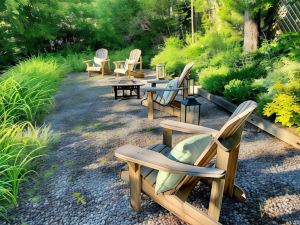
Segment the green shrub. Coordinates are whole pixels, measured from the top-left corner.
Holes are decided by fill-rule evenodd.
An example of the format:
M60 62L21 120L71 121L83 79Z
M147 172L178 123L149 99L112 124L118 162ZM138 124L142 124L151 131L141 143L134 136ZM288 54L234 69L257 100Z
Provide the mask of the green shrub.
M282 59L281 61L277 63L276 68L271 72L268 75L264 81L264 86L266 86L269 90L269 91L275 93L273 94L279 93L283 93L300 97L300 63L298 62Z
M284 126L290 127L294 125L300 127L300 104L297 98L296 97L284 94L279 94L278 96L274 98L272 102L267 104L266 105L264 109L264 115L268 117L275 115L275 122L279 122L280 123ZM300 136L300 132L299 127L297 130Z
M43 153L42 149L47 146L50 140L49 128L45 127L37 128L32 125L42 122L43 117L47 114L53 101L53 96L59 85L65 73L72 71L77 65L70 63L72 61L80 61L78 56L66 58L60 55L52 56L34 57L18 64L7 71L0 77L0 174L0 216L5 217L6 209L13 206L17 206L20 183L27 179L32 170L33 162Z
M228 72L228 68L224 67L218 68L211 67L204 70L199 73L200 84L201 84L203 88L210 92L214 94L222 94L224 90L224 87L227 82L226 76Z
M232 79L224 88L224 94L225 98L226 98L233 101L234 102L242 102L249 98L251 94L251 86L248 82L236 79Z
M166 72L170 74L174 73L179 74L183 68L186 62L184 58L183 59L181 50L183 46L183 41L176 37L171 37L167 39L166 40L164 46L158 54L152 58L151 63L151 68L155 68L156 64L160 64L161 63L165 64L166 70Z
M267 92L259 94L256 98L257 104L258 102L257 112L261 115L263 116L264 114L264 106L273 101L274 96L273 94L269 92Z

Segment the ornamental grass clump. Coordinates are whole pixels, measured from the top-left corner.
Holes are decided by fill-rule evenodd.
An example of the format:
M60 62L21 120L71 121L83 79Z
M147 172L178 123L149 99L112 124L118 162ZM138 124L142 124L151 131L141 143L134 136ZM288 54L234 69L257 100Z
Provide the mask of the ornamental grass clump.
M53 102L53 96L58 87L60 82L67 67L67 62L61 62L54 58L50 58L34 57L13 67L2 75L0 79L0 174L0 216L5 218L7 208L18 206L18 201L19 189L22 182L30 178L30 174L34 172L32 169L35 161L43 154L43 150L51 141L51 133L49 128L42 125L39 129L35 124L42 124L42 119L49 111Z
M5 218L7 208L18 206L18 198L20 185L23 181L28 179L30 174L34 172L32 169L34 161L43 154L42 150L49 144L51 133L49 127L35 128L28 122L18 124L9 126L5 124L0 124L0 197L0 216Z

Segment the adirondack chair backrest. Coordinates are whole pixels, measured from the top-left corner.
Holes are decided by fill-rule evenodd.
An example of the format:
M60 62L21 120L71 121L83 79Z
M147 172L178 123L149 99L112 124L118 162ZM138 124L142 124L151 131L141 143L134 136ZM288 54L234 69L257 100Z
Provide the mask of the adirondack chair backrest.
M191 63L187 64L184 68L180 76L179 77L172 80L173 82L174 83L175 83L174 80L177 80L177 87L181 87L183 84L185 78L188 77L191 71L194 64L192 61ZM164 104L165 105L167 105L173 102L176 97L178 90L174 91L165 91L164 95L168 95L168 97Z
M95 52L97 53L94 55L98 58L103 59L107 59L108 57L108 50L103 48L99 49Z
M257 107L257 103L253 101L246 101L241 103L234 112L229 119L223 126L215 137L217 139L230 151L239 145L244 125L247 119L255 109ZM216 150L217 146L214 140L203 152L196 161L193 165L202 166L206 166L210 163L212 159L216 154ZM190 183L195 178L190 176L186 176L177 186L174 191L179 189L183 185Z
M178 83L178 87L182 86L183 83L185 78L188 77L188 76L190 73L193 67L194 63L195 62L191 62L185 66L180 76L179 77Z
M251 101L246 101L240 104L230 117L229 119L220 130L217 136L218 139L225 139L230 137L236 133L245 123L247 119L255 109L257 107L257 103L253 101L249 100Z
M135 49L131 51L130 54L129 59L131 60L135 60L136 64L138 62L141 56L141 50L139 49Z

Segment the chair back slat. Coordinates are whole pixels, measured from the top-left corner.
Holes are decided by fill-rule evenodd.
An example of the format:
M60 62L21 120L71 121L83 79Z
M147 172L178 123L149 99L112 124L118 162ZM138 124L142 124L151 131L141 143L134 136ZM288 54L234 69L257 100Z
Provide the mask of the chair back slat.
M178 87L181 87L185 78L188 77L193 67L194 63L195 62L191 62L187 64L184 68L179 78L178 83Z
M191 71L194 64L192 61L191 63L187 64L184 68L180 76L181 77L177 77L172 80L173 81L177 80L177 87L181 87L185 78L188 77ZM176 91L170 91L170 94L168 100L165 104L166 105L167 105L173 102L176 97L176 96L178 92L178 90Z
M108 50L103 48L97 50L95 55L96 55L97 58L104 59L108 59Z
M134 60L136 64L137 63L138 63L140 59L141 55L141 50L139 49L135 49L131 51L130 54L129 58L130 60Z
M240 127L243 126L247 119L255 109L257 107L257 103L253 101L245 101L244 103L240 104L234 112L229 119L224 125L219 132L217 136L217 138L221 139L225 139L235 134L237 130L239 130Z

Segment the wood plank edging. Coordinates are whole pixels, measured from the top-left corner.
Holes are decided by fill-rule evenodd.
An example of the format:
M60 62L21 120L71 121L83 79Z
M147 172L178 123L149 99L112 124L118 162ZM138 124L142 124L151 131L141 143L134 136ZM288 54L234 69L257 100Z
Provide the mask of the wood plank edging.
M299 149L300 149L300 137L294 132L290 129L271 122L258 116L254 114L252 114L248 119L247 121L252 124L268 133L289 144ZM196 91L197 94L203 97L217 105L227 110L228 111L233 112L237 107L238 106L234 104L225 99L224 98L210 93L200 87L195 87Z

